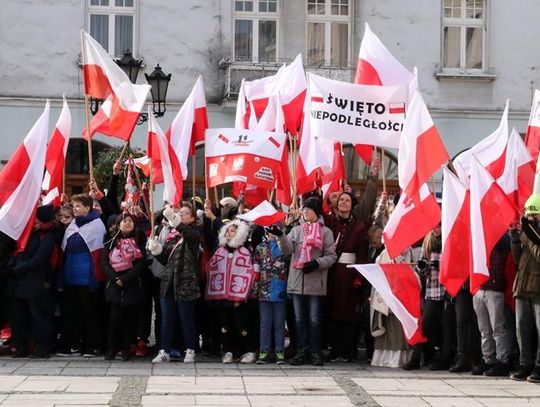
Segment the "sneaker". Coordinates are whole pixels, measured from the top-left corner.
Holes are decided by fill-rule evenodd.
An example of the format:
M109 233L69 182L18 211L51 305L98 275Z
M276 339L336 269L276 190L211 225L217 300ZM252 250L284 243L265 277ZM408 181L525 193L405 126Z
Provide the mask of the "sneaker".
M135 347L135 356L138 357L145 357L147 354L147 345L145 341L143 340L139 340Z
M80 354L80 349L78 348L62 348L61 350L57 351L56 355L64 357L77 355Z
M224 364L229 364L233 362L233 354L231 352L227 352L223 355L222 362Z
M287 364L286 363L285 354L283 351L279 351L275 353L276 359L276 364L281 365Z
M321 353L319 352L313 352L311 356L311 364L314 366L323 366L323 358Z
M85 358L92 358L97 357L101 355L101 352L97 349L91 349L86 351L85 351L82 356Z
M162 363L167 363L171 361L171 359L170 354L161 349L158 354L152 361L153 364Z
M259 357L256 362L258 364L267 364L269 360L269 353L264 351L261 351L259 355Z
M338 361L340 357L338 353L333 348L328 355L327 360L329 362L336 362Z
M253 352L246 352L242 357L240 361L240 363L245 364L251 364L256 362L257 358L256 359L256 354Z
M473 367L471 373L471 374L476 376L478 375L482 375L493 366L493 364L489 364L482 360L482 362L478 365Z
M185 353L184 362L185 363L194 363L195 361L195 351L191 349L187 349Z
M307 350L308 349L303 348L299 350L298 350L295 356L291 359L289 363L292 365L302 365L306 363L308 359Z
M467 358L462 354L458 354L454 363L449 369L449 372L456 373L471 371L471 367L467 360Z
M510 367L508 363L503 363L498 361L494 364L482 374L485 376L492 377L507 377L510 371Z
M527 366L519 365L519 370L510 376L510 379L517 381L523 381L527 380L528 376L531 375L533 368L532 366Z
M535 368L533 369L531 374L527 377L527 381L533 383L540 383L540 366L535 366Z

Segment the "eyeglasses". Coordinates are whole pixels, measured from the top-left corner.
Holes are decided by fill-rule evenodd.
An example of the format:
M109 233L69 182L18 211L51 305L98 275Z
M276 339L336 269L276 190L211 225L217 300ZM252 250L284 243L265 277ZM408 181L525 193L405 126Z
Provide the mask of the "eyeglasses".
M180 216L190 215L192 213L189 211L180 211L178 212Z

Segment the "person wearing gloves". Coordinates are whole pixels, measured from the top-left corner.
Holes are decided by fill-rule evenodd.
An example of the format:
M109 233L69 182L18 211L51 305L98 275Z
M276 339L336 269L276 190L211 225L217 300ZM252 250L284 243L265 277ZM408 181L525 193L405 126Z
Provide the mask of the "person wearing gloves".
M10 273L7 289L11 307L10 318L13 342L16 349L15 357L28 357L29 347L32 338L35 342L35 349L31 356L35 358L49 358L52 327L52 318L48 286L53 270L50 261L55 245L55 236L53 232L54 209L51 204L37 208L33 230L24 251L11 259L9 267Z
M197 343L195 319L195 309L196 301L200 296L199 282L200 264L199 248L200 242L200 234L196 226L197 215L192 207L182 206L177 213L172 206L167 206L163 214L172 228L165 238L164 244L159 243L158 238L149 240L147 247L151 253L164 267L161 276L161 284L160 288L162 320L161 329L161 348L157 356L153 359L151 363L160 363L169 362L174 332L174 317L176 309L182 330L184 345L186 349L184 357L184 363L195 363L195 351Z
M106 278L105 295L106 302L110 304L109 322L108 327L106 360L113 360L120 347L122 354L122 360L127 361L131 356L130 347L135 344L138 310L138 306L144 298L143 274L146 268L145 246L146 240L145 233L136 229L134 215L125 213L118 216L115 223L114 234L105 236L104 249L102 263Z
M511 241L511 252L517 267L517 271L513 288L513 294L516 301L516 327L518 343L520 353L519 370L511 375L511 379L520 381L525 380L535 383L540 382L540 345L537 344L536 355L533 354L535 347L534 343L540 344L540 194L532 194L525 204L525 215L522 219L520 224L513 226L510 231ZM538 335L535 341L534 335Z
M221 361L225 364L232 363L235 355L240 356L240 363L252 363L256 361L255 351L257 347L256 334L251 328L250 313L253 304L248 302L253 285L258 278L258 274L253 265L251 252L245 246L249 233L249 225L241 220L234 220L223 226L219 234L219 247L209 261L208 266L208 278L205 297L207 301L219 301L218 311L220 316L221 338L224 355Z
M301 365L311 360L312 364L318 366L323 364L321 352L321 298L327 294L327 283L328 269L336 262L337 258L334 247L334 238L331 230L322 224L322 203L318 197L309 197L304 203L301 209L302 219L300 225L293 227L289 234L280 238L281 248L283 255L292 255L287 285L287 293L292 294L297 335L297 353L289 362L294 365Z

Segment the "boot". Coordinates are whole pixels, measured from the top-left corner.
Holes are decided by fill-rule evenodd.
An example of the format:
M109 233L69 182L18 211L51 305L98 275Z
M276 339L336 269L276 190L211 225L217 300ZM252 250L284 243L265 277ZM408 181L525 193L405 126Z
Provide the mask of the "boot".
M461 353L459 353L456 358L454 364L450 367L449 371L454 373L465 372L471 371L471 366L467 359L465 355Z
M510 377L512 380L521 381L525 381L529 375L531 375L533 368L532 366L528 366L520 365L518 371L512 374Z
M420 350L414 349L411 358L411 360L403 366L404 371L405 370L416 370L420 369L421 365L421 354Z

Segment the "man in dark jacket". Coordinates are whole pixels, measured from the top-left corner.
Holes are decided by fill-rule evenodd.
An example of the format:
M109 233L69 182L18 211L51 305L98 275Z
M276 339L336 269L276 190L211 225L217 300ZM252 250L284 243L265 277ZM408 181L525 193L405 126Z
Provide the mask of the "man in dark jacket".
M55 238L52 228L52 222L54 218L54 210L51 205L38 207L33 230L26 247L24 251L12 259L10 266L10 275L7 288L11 307L10 317L12 330L13 340L16 350L14 357L24 357L28 356L30 342L33 338L35 344L35 349L31 356L37 358L49 358L52 325L51 320L48 282L53 271L50 261L55 245Z
M520 224L510 230L512 255L518 266L513 288L513 293L516 300L516 327L518 343L520 354L520 369L510 377L515 380L527 380L531 382L540 382L540 346L537 347L536 358L533 357L535 326L537 338L536 342L540 345L540 194L532 194L525 204L525 216Z

